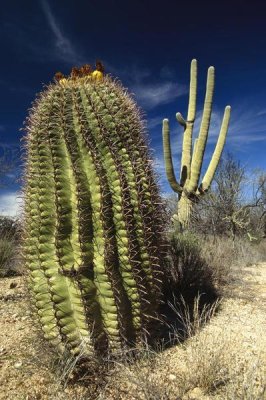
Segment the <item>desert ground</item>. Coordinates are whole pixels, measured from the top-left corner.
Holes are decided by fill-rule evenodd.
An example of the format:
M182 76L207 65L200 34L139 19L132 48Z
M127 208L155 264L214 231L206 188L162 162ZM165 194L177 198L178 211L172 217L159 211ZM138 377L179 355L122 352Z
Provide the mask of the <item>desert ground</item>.
M203 399L238 399L261 400L266 399L265 375L266 371L266 262L234 270L235 277L227 287L215 313L203 327L198 326L187 340L159 352L148 351L136 361L128 360L120 361L105 374L96 371L74 379L73 367L76 361L61 362L51 355L51 350L40 338L40 334L29 304L25 276L5 278L0 280L0 302L1 306L0 321L0 382L1 388L0 399L20 400L55 399L150 399L181 400Z

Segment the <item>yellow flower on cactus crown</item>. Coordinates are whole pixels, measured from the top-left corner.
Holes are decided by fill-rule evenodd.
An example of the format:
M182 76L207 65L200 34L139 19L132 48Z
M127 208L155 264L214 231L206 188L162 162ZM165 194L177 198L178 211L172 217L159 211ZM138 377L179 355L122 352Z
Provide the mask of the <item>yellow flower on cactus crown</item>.
M103 78L104 72L104 68L102 63L98 60L96 62L96 69L97 70L93 71L92 76L95 80L101 80Z
M94 70L92 74L92 78L94 78L96 80L102 80L103 78L103 73L101 71L95 70Z
M67 79L65 78L63 78L59 80L59 82L61 85L65 85L67 81Z

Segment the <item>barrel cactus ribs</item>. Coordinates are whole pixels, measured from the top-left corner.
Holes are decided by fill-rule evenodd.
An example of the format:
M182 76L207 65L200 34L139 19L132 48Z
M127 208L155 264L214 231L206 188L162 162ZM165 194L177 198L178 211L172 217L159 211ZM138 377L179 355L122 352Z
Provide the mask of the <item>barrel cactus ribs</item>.
M69 78L58 73L54 83L47 86L34 103L26 123L25 147L27 151L24 196L25 200L23 253L29 274L30 287L44 335L59 351L70 351L73 355L85 350L89 354L96 352L115 351L129 345L135 345L143 339L154 336L162 277L163 231L165 219L146 141L143 125L138 108L122 86L103 73L98 64L97 73L93 75L89 66L82 68L80 74L75 70Z

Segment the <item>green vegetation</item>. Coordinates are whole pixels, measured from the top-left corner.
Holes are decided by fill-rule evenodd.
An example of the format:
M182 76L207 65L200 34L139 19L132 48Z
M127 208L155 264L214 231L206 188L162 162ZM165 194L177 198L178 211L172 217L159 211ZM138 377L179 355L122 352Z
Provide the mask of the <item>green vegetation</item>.
M46 88L36 101L28 118L26 143L27 155L23 249L26 267L30 272L30 286L44 335L60 351L68 350L73 354L92 354L105 351L114 352L128 345L135 346L145 338L150 342L153 338L159 306L162 269L163 232L165 219L153 173L138 108L120 85L107 77L94 79L90 76L79 76L76 72L69 79L64 78Z

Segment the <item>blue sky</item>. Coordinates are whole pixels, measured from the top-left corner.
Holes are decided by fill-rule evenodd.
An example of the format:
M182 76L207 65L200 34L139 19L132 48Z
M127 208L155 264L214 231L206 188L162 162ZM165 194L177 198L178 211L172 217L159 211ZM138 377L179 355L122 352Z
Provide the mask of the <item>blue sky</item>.
M165 178L162 156L161 120L166 117L170 119L174 157L177 174L181 148L182 130L175 121L175 112L180 111L186 115L190 62L195 57L198 61L199 73L197 127L199 123L204 96L207 67L214 64L216 71L216 83L211 130L206 155L205 169L215 143L224 107L229 103L232 107L232 117L226 147L250 170L257 168L265 169L266 125L266 31L264 2L257 0L250 2L239 0L225 0L221 2L191 0L187 2L169 1L157 2L144 0L131 2L122 1L48 0L14 0L1 5L0 26L1 58L0 95L0 144L2 148L18 147L23 133L20 129L27 115L27 111L42 86L52 80L54 73L59 70L67 74L72 66L93 63L98 58L104 62L107 73L119 78L134 96L145 113L156 166L163 192L170 192ZM10 184L5 188L0 188L0 212L12 214L17 212L20 183L14 181L14 176L7 176Z

